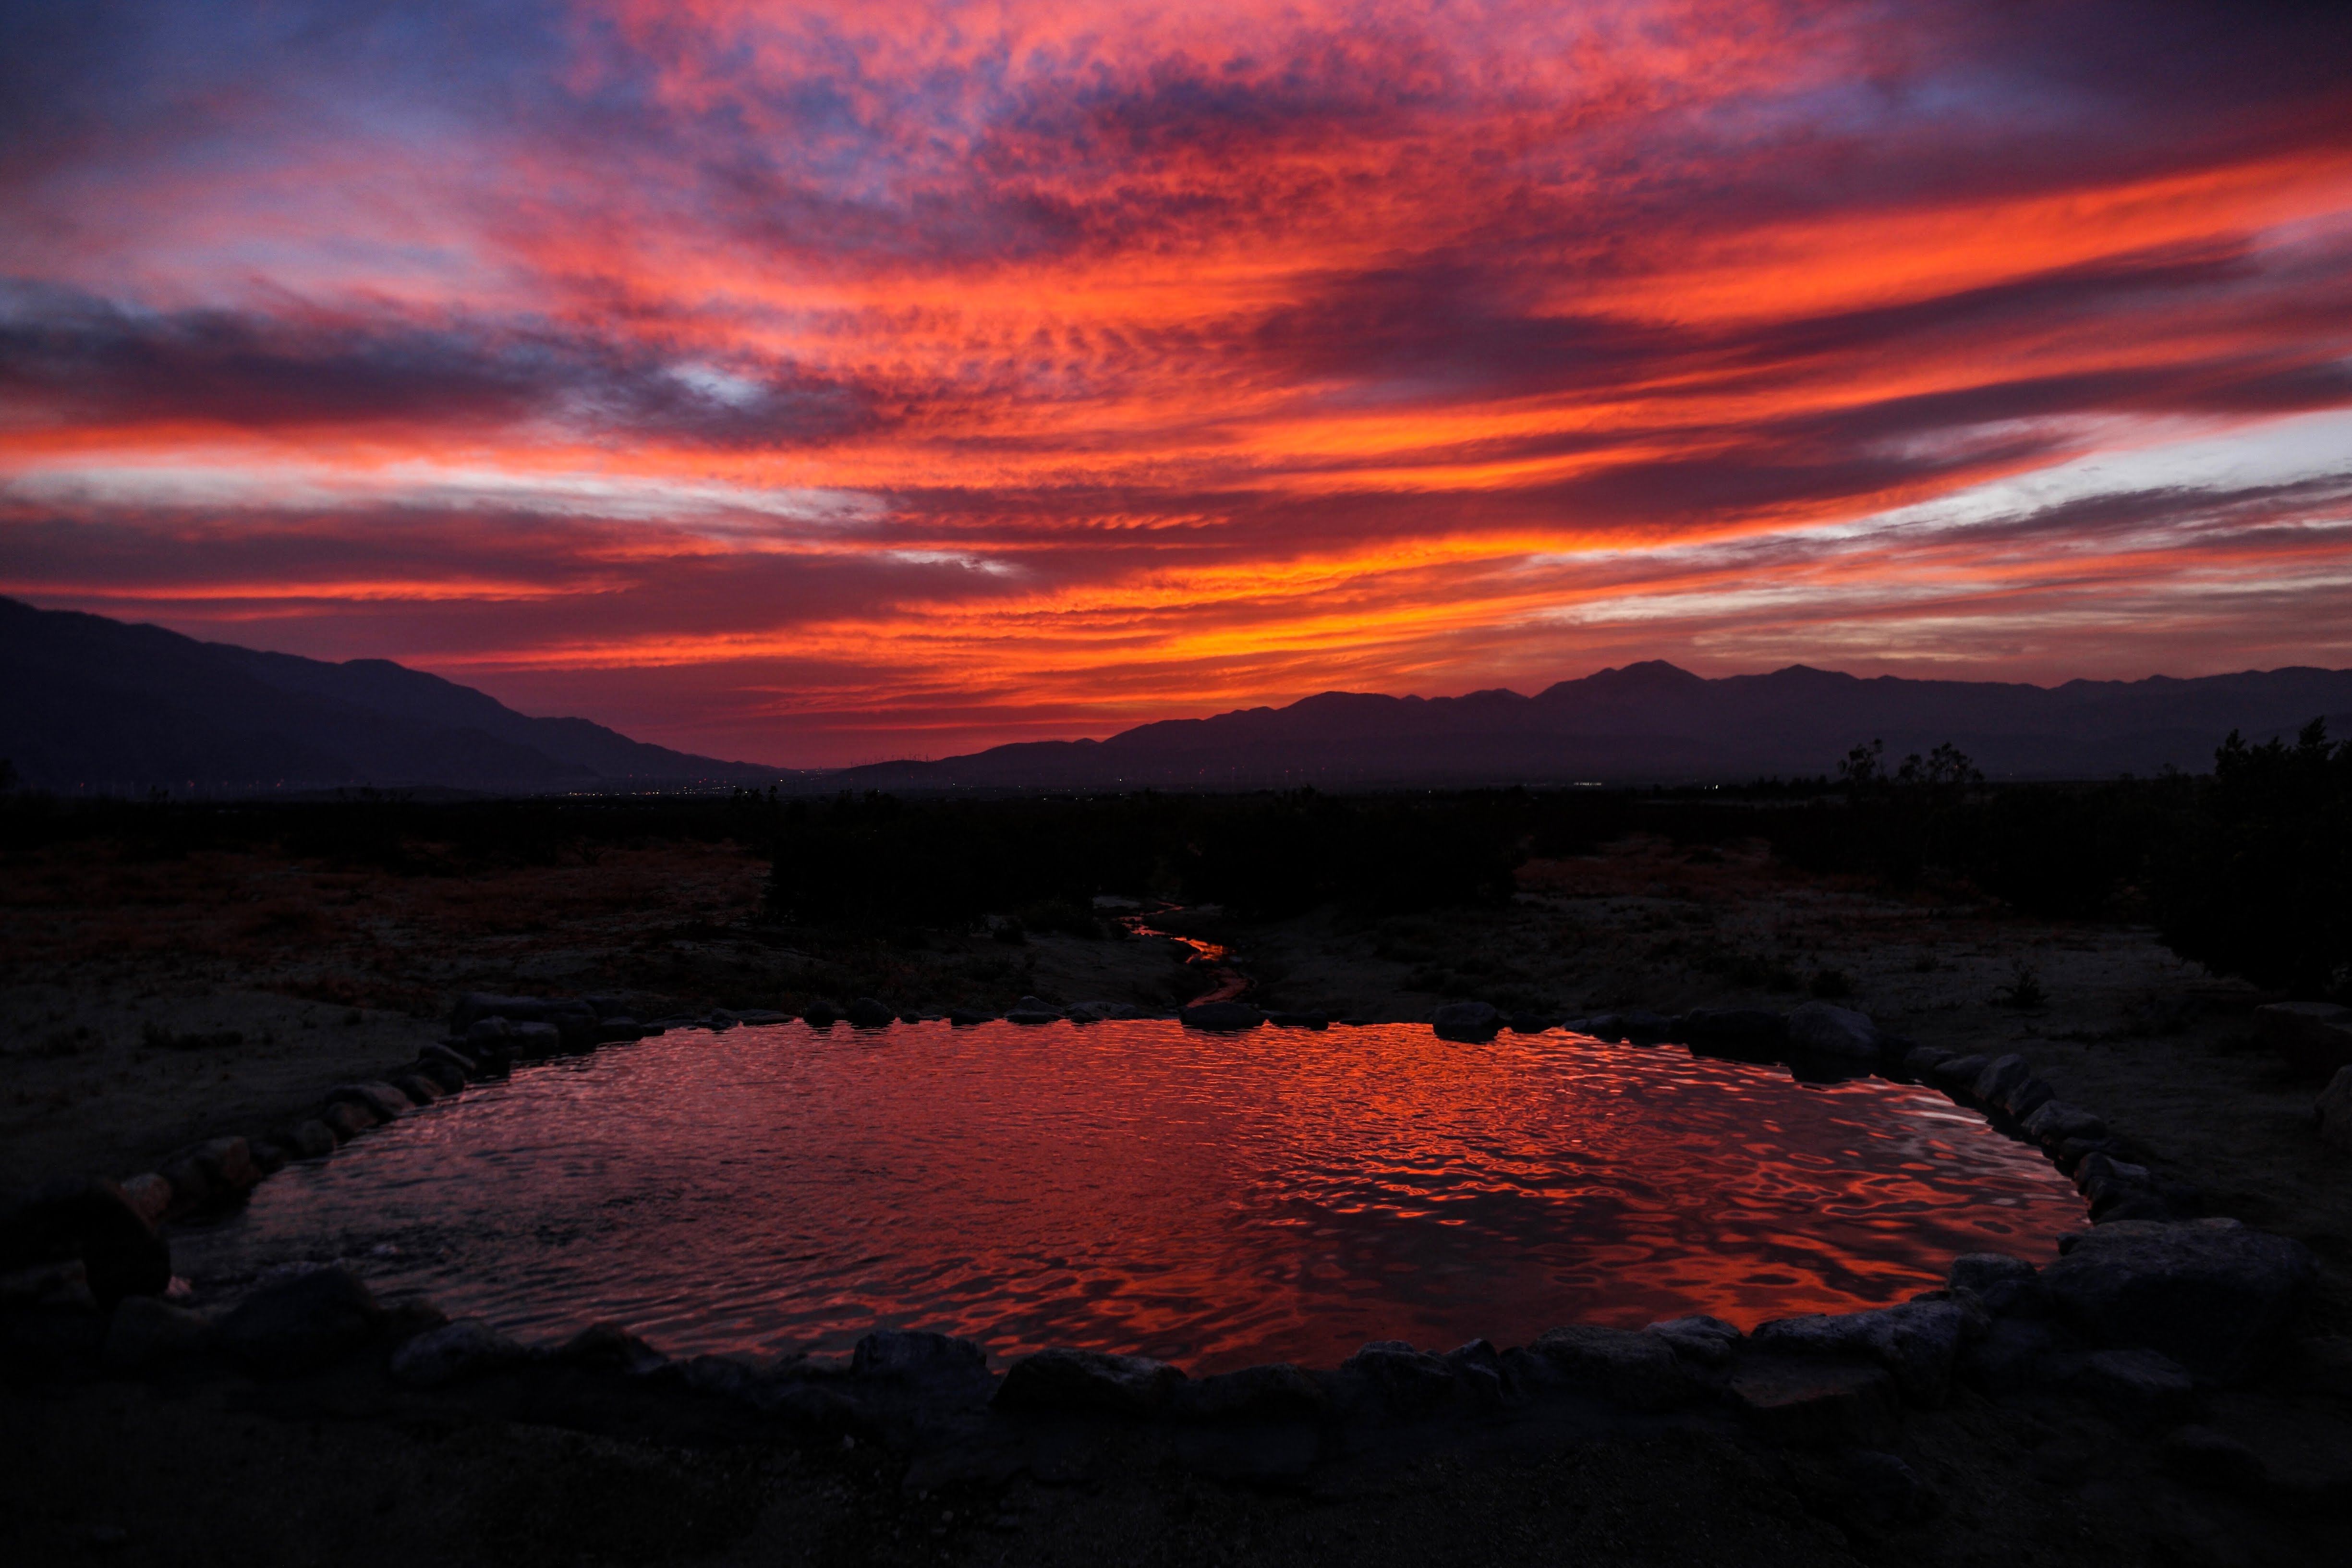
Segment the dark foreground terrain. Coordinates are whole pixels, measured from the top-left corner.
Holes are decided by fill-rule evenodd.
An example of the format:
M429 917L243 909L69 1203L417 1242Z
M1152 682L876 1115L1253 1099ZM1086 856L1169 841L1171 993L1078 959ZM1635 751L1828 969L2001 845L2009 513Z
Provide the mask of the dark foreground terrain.
M931 1466L889 1432L751 1407L689 1381L541 1363L424 1390L386 1374L388 1340L311 1372L203 1355L127 1372L95 1358L102 1321L47 1342L16 1335L0 1405L0 1498L13 1561L229 1563L2314 1563L2341 1562L2352 1511L2352 1159L2322 1146L2311 1110L2325 1077L2267 1048L2250 1021L2266 994L2179 958L2124 907L2095 917L2025 916L1967 882L1804 871L1759 840L1699 844L1633 830L1520 863L1503 900L1384 913L1334 904L1250 918L1193 907L1148 919L1230 948L1265 1005L1415 1019L1454 995L1565 1010L1792 1005L1827 995L1927 1046L2025 1056L2063 1099L2100 1110L2123 1152L2198 1208L2294 1238L2316 1259L2315 1281L2259 1364L2189 1390L1958 1383L1941 1405L1914 1400L1895 1426L1790 1434L1709 1401L1654 1414L1579 1402L1367 1426L1304 1465L1186 1460L1114 1416L1056 1426L1016 1465ZM193 845L121 832L17 842L0 878L0 1184L22 1187L59 1171L125 1178L210 1135L263 1131L310 1113L329 1084L385 1073L441 1035L450 997L467 989L629 994L645 1016L877 995L910 1009L1104 999L1168 1008L1209 984L1165 939L1127 935L1112 910L1009 909L956 930L780 921L761 830L695 829L545 837L500 855L408 841L396 852L250 833Z

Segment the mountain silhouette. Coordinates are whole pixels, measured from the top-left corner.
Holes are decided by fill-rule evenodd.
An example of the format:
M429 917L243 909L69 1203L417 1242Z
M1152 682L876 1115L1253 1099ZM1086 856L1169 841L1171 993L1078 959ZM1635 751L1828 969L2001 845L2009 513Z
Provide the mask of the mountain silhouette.
M581 718L529 718L472 689L380 658L332 663L194 639L162 628L0 599L0 752L27 785L66 792L124 793L160 787L213 795L371 785L509 793L772 781L782 771L694 755L641 742Z
M2315 717L2352 714L2352 671L2301 668L2200 678L2030 684L1858 677L1797 665L1766 674L1706 679L1663 661L1646 661L1556 684L1531 697L1499 689L1437 699L1329 691L1288 705L1145 724L1101 741L1022 742L940 761L873 763L830 775L828 786L877 789L1202 787L1308 784L1325 787L1590 782L1636 784L1826 774L1852 745L1884 739L1889 762L1951 742L1994 778L2082 778L2210 769L2215 745L2232 728L2257 739L2296 729Z

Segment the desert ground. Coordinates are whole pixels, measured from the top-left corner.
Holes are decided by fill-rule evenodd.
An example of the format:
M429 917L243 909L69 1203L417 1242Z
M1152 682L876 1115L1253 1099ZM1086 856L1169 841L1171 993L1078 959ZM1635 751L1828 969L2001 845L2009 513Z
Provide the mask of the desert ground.
M1528 864L1509 907L1377 919L1327 912L1257 925L1202 909L1146 915L1147 924L1225 945L1261 1005L1384 1021L1415 1019L1456 995L1558 1014L1839 1001L1924 1044L2025 1054L2065 1100L2099 1108L2127 1151L2220 1213L2301 1239L2321 1268L2298 1352L2257 1387L2220 1396L2203 1419L2263 1456L2265 1480L2234 1489L2179 1484L2152 1436L2091 1408L2020 1406L1964 1394L1906 1426L1907 1458L1940 1500L1927 1519L1878 1524L1840 1510L1803 1465L1701 1430L1592 1436L1534 1451L1424 1456L1374 1468L1339 1489L1269 1490L1148 1472L1058 1489L1026 1480L934 1492L903 1486L887 1454L798 1446L755 1434L618 1429L463 1411L422 1414L362 1392L131 1383L9 1388L0 1419L0 1468L21 1562L592 1563L809 1562L2081 1563L2221 1564L2339 1561L2352 1483L2352 1163L2319 1144L2311 1110L2318 1088L2260 1046L2249 1020L2262 995L2173 957L2147 928L2024 919L1960 888L1885 890L1794 871L1758 846L1690 849L1636 837L1584 857ZM1023 994L1173 1007L1209 984L1177 942L1103 922L1098 934L847 936L772 926L760 918L765 859L739 844L653 842L509 867L411 875L242 849L157 859L104 842L17 853L0 870L0 1188L65 1171L128 1177L202 1137L267 1132L306 1111L330 1084L379 1073L439 1036L452 996L470 989L625 995L645 1019L876 995L899 1008L1006 1007Z

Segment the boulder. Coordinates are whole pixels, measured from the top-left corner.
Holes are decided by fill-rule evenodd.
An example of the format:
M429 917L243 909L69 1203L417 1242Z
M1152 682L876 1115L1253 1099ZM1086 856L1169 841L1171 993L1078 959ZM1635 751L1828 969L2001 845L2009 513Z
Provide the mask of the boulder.
M1016 1006L1005 1015L1005 1021L1016 1025L1036 1026L1062 1021L1063 1016L1058 1010L1043 1007Z
M19 1267L0 1273L0 1310L34 1309L78 1315L97 1313L100 1306L89 1289L88 1269L78 1258ZM152 1299L142 1297L125 1297L126 1300Z
M1976 1099L1988 1103L1997 1103L2006 1092L2032 1079L2031 1065L2020 1055L2010 1052L1989 1061L1969 1089Z
M346 1100L325 1106L317 1120L330 1130L338 1142L347 1142L358 1133L381 1124L382 1119L372 1106Z
M1954 1058L1956 1053L1934 1047L1914 1046L1904 1051L1897 1060L1902 1069L1916 1076L1927 1077L1940 1065Z
M1929 1069L1927 1075L1933 1081L1948 1091L1967 1092L1989 1064L1989 1058L1981 1054L1948 1058Z
M562 1049L564 1043L562 1034L554 1024L544 1022L527 1022L513 1026L508 1039L513 1054L527 1057L540 1057L552 1054Z
M467 1086L467 1077L466 1073L448 1062L431 1058L420 1057L412 1068L413 1075L425 1079L431 1083L446 1097L458 1093Z
M2258 1366L2280 1342L2314 1278L2313 1259L2303 1245L2288 1238L2258 1232L2228 1218L2181 1222L2117 1221L2064 1239L2063 1257L2041 1271L2041 1290L2062 1317L2096 1344L2157 1350L2200 1375L2240 1378Z
M1507 1025L1512 1032L1522 1034L1539 1034L1547 1032L1559 1022L1555 1016L1546 1014L1522 1012L1510 1015Z
M394 1088L401 1091L414 1105L421 1107L432 1104L444 1096L445 1092L439 1085L420 1074L411 1073L399 1076L391 1080Z
M218 1331L223 1347L256 1372L266 1373L301 1373L323 1367L362 1348L374 1333L385 1313L363 1283L347 1268L331 1267L309 1271L269 1284L245 1300L221 1321Z
M488 1054L502 1054L512 1049L515 1023L503 1017L489 1017L476 1020L459 1035L467 1051Z
M895 1021L895 1015L887 1005L871 996L861 996L853 1000L845 1010L845 1020L852 1026L861 1027L879 1027L887 1026Z
M472 1078L479 1069L475 1058L449 1046L438 1043L430 1043L421 1048L418 1054L418 1061L442 1064L453 1068L467 1078Z
M2288 1002L2259 1006L2253 1014L2256 1031L2264 1041L2288 1057L2297 1067L2308 1072L2330 1072L2352 1063L2352 1007L2313 1002Z
M1810 1001L1794 1009L1788 1020L1788 1044L1790 1049L1861 1059L1877 1058L1883 1038L1875 1024L1864 1014L1821 1001Z
M947 1018L951 1026L970 1026L996 1021L997 1015L968 1008L951 1008L947 1015Z
M2070 1140L2101 1140L2107 1136L2106 1125L2097 1114L2053 1098L2045 1101L2022 1119L2022 1131L2038 1144L2053 1151Z
M546 998L484 993L469 993L460 996L453 1007L450 1025L454 1033L466 1034L475 1023L486 1018L502 1019L517 1023L541 1021L546 1017L550 1005Z
M389 1370L394 1377L416 1386L437 1387L520 1363L530 1353L524 1347L479 1319L459 1319L410 1337L392 1354Z
M152 1297L126 1296L113 1310L100 1350L101 1363L111 1372L134 1374L148 1372L169 1362L209 1349L214 1332L213 1323L195 1312L176 1307Z
M171 1282L169 1248L137 1206L112 1183L92 1178L57 1177L0 1210L0 1271L77 1259L83 1265L88 1289L100 1307L110 1309L124 1297L160 1295Z
M2038 1292L2038 1270L2028 1261L2005 1254L1979 1252L1956 1258L1947 1276L1951 1289L1972 1291L1991 1313L1997 1314L2024 1307L2036 1300Z
M1982 1324L1962 1302L1928 1300L1842 1314L1812 1314L1760 1324L1750 1340L1757 1351L1790 1355L1865 1357L1886 1368L1903 1395L1916 1404L1939 1406L1948 1395L1953 1370L1964 1342L1981 1329Z
M1790 1037L1790 1019L1779 1012L1761 1009L1695 1009L1682 1016L1679 1032L1685 1042L1700 1047L1774 1055L1787 1047Z
M581 1331L549 1354L551 1360L596 1370L642 1375L667 1364L667 1358L618 1324L602 1321Z
M2085 1155L2076 1165L2073 1180L2088 1203L2094 1219L2134 1217L2122 1212L2126 1205L2144 1209L2152 1205L2158 1212L2157 1217L2168 1217L2169 1210L2157 1191L2151 1173L2144 1166L2116 1160L2105 1152Z
M1652 1323L1644 1331L1664 1340L1682 1358L1710 1368L1727 1365L1745 1336L1734 1324L1702 1313Z
M1443 1358L1453 1372L1456 1387L1480 1405L1496 1405L1503 1401L1505 1391L1505 1370L1501 1356L1490 1342L1481 1338L1456 1348Z
M239 1137L222 1137L200 1142L163 1163L161 1173L174 1189L173 1212L178 1213L234 1200L258 1184L264 1174L253 1161L247 1141Z
M1502 1016L1491 1004L1475 1001L1459 1001L1442 1005L1430 1015L1433 1026L1441 1037L1459 1040L1481 1040L1492 1037L1502 1026Z
M278 1136L271 1135L249 1142L248 1153L256 1170L264 1178L278 1172L296 1157L295 1152Z
M2341 1152L2352 1153L2352 1064L2337 1069L2315 1102L2315 1110L2320 1138L2324 1144Z
M600 1044L627 1042L646 1037L651 1031L634 1018L624 1015L600 1018L595 1025L594 1040Z
M364 1105L375 1112L380 1121L390 1121L412 1108L409 1099L388 1083L368 1081L338 1085L328 1092L326 1099L329 1104L344 1101Z
M993 1397L994 1404L1006 1409L1147 1415L1165 1405L1175 1389L1187 1380L1180 1368L1150 1358L1065 1348L1051 1348L1013 1363Z
M1567 1383L1614 1405L1635 1410L1665 1410L1690 1403L1702 1393L1667 1338L1658 1333L1576 1324L1545 1331L1528 1348Z
M1402 1414L1421 1414L1445 1400L1454 1390L1456 1370L1444 1357L1417 1350L1405 1341L1370 1342L1340 1364L1341 1373L1360 1377L1372 1387L1383 1405Z
M335 1132L326 1122L317 1119L310 1119L295 1124L278 1136L280 1141L296 1158L315 1158L332 1153L339 1141Z
M1209 1376L1179 1388L1175 1406L1183 1414L1205 1420L1266 1421L1318 1418L1328 1409L1331 1398L1321 1384L1292 1363L1276 1363Z
M1267 1014L1266 1022L1275 1026L1323 1030L1328 1026L1328 1016L1319 1011L1299 1012L1284 1011Z
M1255 1027L1264 1022L1263 1015L1255 1008L1245 1004L1227 1001L1202 1004L1183 1008L1179 1017L1184 1026L1210 1030L1236 1030Z
M1801 1446L1876 1445L1890 1441L1898 1427L1900 1406L1893 1377L1882 1367L1861 1363L1759 1358L1744 1361L1727 1382L1727 1391L1737 1407L1766 1435L1781 1443Z
M170 1180L156 1173L149 1173L132 1177L121 1184L121 1190L125 1202L152 1227L159 1227L172 1206L173 1194Z
M2006 1089L1991 1102L2002 1111L2020 1121L2054 1098L2054 1091L2049 1084L2037 1078L2030 1077Z
M850 1368L855 1375L889 1377L919 1381L949 1377L963 1379L987 1375L987 1352L975 1341L925 1331L879 1330L864 1336L854 1347Z
M818 1001L806 1007L801 1015L802 1021L813 1028L822 1029L828 1028L841 1017L840 1011L827 1002Z

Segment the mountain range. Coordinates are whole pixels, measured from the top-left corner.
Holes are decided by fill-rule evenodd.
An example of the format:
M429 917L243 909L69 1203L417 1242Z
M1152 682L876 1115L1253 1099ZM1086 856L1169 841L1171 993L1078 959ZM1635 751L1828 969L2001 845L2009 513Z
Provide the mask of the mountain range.
M0 753L26 784L69 793L184 792L243 795L365 785L516 794L748 784L909 791L1229 787L1313 784L1323 787L1717 781L1825 774L1854 743L1883 740L1888 762L1950 742L1995 778L2085 778L2210 768L2214 746L2231 729L2262 740L2326 716L2335 735L2352 733L2352 670L2296 668L2199 678L2029 684L1855 677L1803 667L1712 679L1654 660L1557 683L1530 697L1501 689L1434 699L1330 691L1290 704L1144 724L1099 741L1020 742L934 762L895 761L820 773L723 761L646 744L581 718L530 718L472 689L383 659L329 662L194 639L164 629L0 599Z
M1100 741L1023 742L939 761L882 763L831 774L827 786L878 789L1220 787L1278 784L1348 786L1717 781L1827 774L1853 745L1883 739L1890 767L1905 754L1955 743L1992 778L2082 778L2210 769L2215 746L2232 729L2257 739L2294 731L2315 717L2332 717L2331 732L2352 731L2352 671L2299 668L2198 678L2031 684L1856 677L1797 665L1766 674L1706 679L1662 661L1645 661L1555 684L1531 697L1501 689L1433 699L1329 691L1294 703L1142 725Z
M186 792L238 795L364 785L519 793L771 783L782 770L707 758L641 742L581 718L529 718L475 689L380 658L333 663L190 638L166 629L0 599L0 752L26 784L67 793Z

